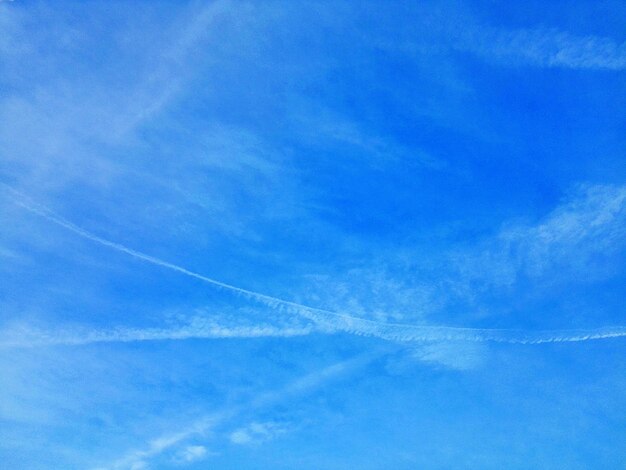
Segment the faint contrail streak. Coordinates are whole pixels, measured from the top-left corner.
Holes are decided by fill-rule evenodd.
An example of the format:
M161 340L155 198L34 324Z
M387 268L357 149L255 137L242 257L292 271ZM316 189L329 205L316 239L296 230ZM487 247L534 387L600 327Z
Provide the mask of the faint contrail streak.
M228 327L214 325L207 327L198 327L188 326L168 328L117 328L106 330L92 330L80 329L43 331L34 329L21 328L6 332L0 335L0 349L29 348L44 346L64 345L68 346L101 343L119 343L149 341L197 339L232 339L274 337L282 338L309 335L314 329L305 327L299 328L288 327L280 328L268 326L262 326L244 327L240 326Z
M201 417L177 432L160 436L149 441L144 448L132 450L119 459L103 467L98 467L92 470L109 470L135 468L144 468L148 461L194 437L201 437L212 428L222 423L226 423L242 413L270 408L293 396L306 395L330 382L339 380L343 377L369 365L372 361L384 355L385 350L374 350L330 365L300 377L278 389L257 394L250 402L233 406Z
M48 208L31 200L26 196L4 183L0 183L12 196L13 201L18 205L82 237L149 263L169 269L256 301L274 309L294 313L311 320L318 324L323 332L330 333L343 332L356 335L376 337L388 340L405 342L416 341L439 341L446 340L483 342L487 341L518 344L532 344L582 341L613 338L626 336L626 327L620 326L595 329L530 331L510 329L487 329L438 326L423 326L373 321L331 311L308 306L235 286L216 280L169 262L162 260L100 237L68 221Z

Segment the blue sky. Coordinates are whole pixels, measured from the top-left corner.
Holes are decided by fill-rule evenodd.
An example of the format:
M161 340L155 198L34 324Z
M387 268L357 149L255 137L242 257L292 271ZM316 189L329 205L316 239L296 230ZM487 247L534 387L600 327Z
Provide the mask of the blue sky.
M36 2L17 0L0 3L0 462L15 469L435 469L622 468L626 463L626 319L624 308L626 277L626 6L622 1L426 2L172 2Z

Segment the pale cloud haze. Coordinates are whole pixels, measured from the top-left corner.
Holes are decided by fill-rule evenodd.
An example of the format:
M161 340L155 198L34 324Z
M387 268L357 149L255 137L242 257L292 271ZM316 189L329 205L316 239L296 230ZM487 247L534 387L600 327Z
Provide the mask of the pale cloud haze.
M626 7L619 1L529 2L274 2L240 1L36 2L0 2L0 408L0 463L15 469L254 469L621 468L626 462L625 394L626 176L624 131L626 48Z

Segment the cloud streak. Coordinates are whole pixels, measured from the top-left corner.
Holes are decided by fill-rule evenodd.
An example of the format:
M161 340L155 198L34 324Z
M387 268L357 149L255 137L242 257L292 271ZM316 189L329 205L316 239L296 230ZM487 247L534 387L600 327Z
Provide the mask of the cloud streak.
M376 337L387 340L402 342L427 341L450 341L495 342L515 344L533 344L571 342L626 337L626 326L619 326L591 329L575 329L531 331L507 329L466 328L442 326L424 326L396 323L387 323L359 318L345 314L308 306L246 289L225 283L108 240L98 236L68 221L48 208L32 201L26 196L5 183L0 183L10 195L16 204L37 215L84 238L109 248L157 266L163 267L211 285L234 293L248 299L256 301L278 311L296 314L315 322L323 333L347 333L361 336ZM161 329L158 334L149 330L134 330L133 334L126 335L104 334L100 337L115 341L133 340L128 338L165 339L182 339L175 337L180 334L172 331L170 335ZM187 333L186 338L193 337Z
M212 416L203 417L185 429L177 433L166 435L156 438L149 442L146 448L128 452L127 454L106 466L96 468L93 470L113 470L126 469L137 470L146 468L147 462L183 442L194 436L200 436L205 434L229 416L232 413L225 413Z
M28 348L46 346L64 345L68 346L101 343L117 343L172 340L201 339L233 339L271 337L291 337L307 335L314 331L312 328L299 328L264 326L254 326L250 327L242 326L232 327L226 326L215 325L203 328L199 328L194 326L175 328L119 328L103 331L68 330L54 331L46 331L22 328L6 333L0 339L0 348Z
M626 42L618 43L607 37L587 36L578 36L554 29L537 29L501 30L480 28L465 34L462 39L456 46L460 49L469 50L482 57L502 63L525 64L543 67L555 67L575 69L589 69L622 70L626 68Z
M285 401L294 396L300 396L311 392L327 383L340 378L360 368L367 366L371 361L385 353L381 351L374 351L362 354L349 359L338 362L300 377L280 388L262 393L248 403L237 406L209 415L202 417L178 432L161 436L150 441L145 448L130 451L122 457L107 465L98 467L93 470L141 469L147 467L149 461L156 458L182 444L194 437L201 437L245 411L266 408ZM271 427L266 424L252 423L247 429L255 430L256 437L262 437L269 438L273 434L281 433L282 429L275 426ZM197 449L205 446L187 446L182 454L188 453L189 449Z

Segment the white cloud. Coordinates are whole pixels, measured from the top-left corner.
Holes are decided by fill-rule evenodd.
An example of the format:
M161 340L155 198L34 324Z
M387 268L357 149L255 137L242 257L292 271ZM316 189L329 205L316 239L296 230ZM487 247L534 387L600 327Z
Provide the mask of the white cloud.
M417 368L425 365L435 368L444 368L463 372L481 368L488 357L488 350L486 344L454 341L444 341L419 344L398 351L398 353L389 355L385 361L385 370L392 375L409 375L414 373Z
M559 268L563 260L587 259L601 250L620 248L624 246L626 238L622 236L626 231L624 204L626 200L626 189L622 187L606 187L592 186L586 188L583 195L559 207L539 226L503 232L495 244L479 255L462 259L467 278L487 281L483 288L503 283L497 275L501 265L506 266L513 275L524 269L531 273L537 269L535 251L540 250L540 261L547 260ZM328 333L341 332L402 342L423 341L468 341L477 342L492 341L525 344L601 339L626 335L626 329L622 327L581 330L530 331L448 327L444 326L422 326L369 320L353 316L350 312L337 312L308 306L225 283L103 238L85 230L64 219L44 206L34 203L7 185L3 185L14 197L17 204L76 234L106 247L231 292L271 308L296 315L314 322L318 328ZM511 255L512 248L518 247L515 257ZM541 267L542 272L546 269L545 263ZM580 249L582 240L585 246Z
M236 444L246 444L252 441L252 438L248 432L244 429L240 429L231 433L230 438L231 442L235 443Z
M489 60L511 65L522 64L546 67L557 67L577 69L595 69L622 70L626 68L626 42L619 43L607 37L587 36L578 36L555 29L523 29L510 31L485 28L469 29L458 44L457 48L469 50Z
M195 325L170 326L166 328L113 328L106 330L91 330L80 327L60 329L36 329L21 325L6 329L0 333L0 348L24 348L57 345L80 345L97 343L151 341L167 340L204 339L249 338L274 337L286 338L307 335L315 331L313 327L284 327L269 325L237 326L209 322L201 326Z
M132 450L110 464L98 467L94 470L113 470L131 468L145 468L153 460L185 443L190 439L205 435L221 424L233 418L243 411L253 411L272 406L292 396L305 394L360 367L364 366L381 353L368 353L343 361L338 362L326 367L303 376L278 389L259 394L255 399L244 405L223 410L213 414L202 417L180 431L176 433L163 435L150 441L145 448ZM240 444L249 443L256 439L265 440L284 432L288 429L282 424L275 422L252 422L251 424L230 434L231 442ZM194 456L201 453L204 457L207 453L203 446L194 445L186 445L177 455L189 455Z
M207 456L207 447L200 445L189 445L184 448L178 455L179 460L185 463L189 463L203 459Z
M330 310L349 313L357 317L387 322L412 321L422 321L431 313L439 308L441 302L435 285L415 278L410 270L399 268L394 269L390 266L369 259L366 265L351 268L335 274L307 275L305 290L307 303L324 306Z
M595 255L610 253L623 248L626 243L626 187L610 186L587 186L571 199L554 211L539 225L525 229L513 230L503 233L502 238L513 243L519 243L525 253L526 270L533 275L539 275L556 265L561 269L565 263L577 270L588 268Z
M482 364L486 352L484 346L476 343L440 342L423 345L416 348L411 352L413 358L422 362L438 365L461 371L474 369L478 367Z
M276 191L278 186L286 187L285 182L276 183L275 173L279 171L272 161L280 152L266 152L268 146L253 133L214 121L198 123L203 129L177 146L176 155L162 157L159 171L155 171L155 153L160 153L161 145L147 158L142 152L152 145L137 130L151 128L154 119L165 116L171 105L184 98L186 90L198 91L188 81L209 69L223 67L223 57L239 47L233 43L253 40L243 33L246 21L260 21L248 7L221 0L206 4L172 9L176 13L147 26L141 19L142 13L132 14L114 7L110 13L125 18L111 34L114 40L100 41L98 53L116 57L116 65L111 71L106 61L90 72L66 64L82 56L83 38L93 34L88 30L91 16L70 10L37 8L23 14L11 11L0 18L0 30L26 48L11 65L15 72L8 77L12 89L0 102L0 146L11 149L2 156L3 178L54 206L77 203L68 193L77 186L81 187L82 199L85 204L105 204L113 193L121 194L131 186L142 195L142 207L134 206L134 196L108 206L109 215L117 214L127 227L130 221L145 217L139 225L159 224L163 230L163 219L178 216L180 222L167 225L180 236L183 224L199 224L211 216L211 232L252 236L244 227L250 219L275 216L285 210L285 198ZM43 16L40 29L35 29L25 18ZM86 23L76 24L72 15L82 16ZM137 6L140 13L151 8L146 4ZM184 136L188 129L177 129L177 136ZM60 39L69 34L73 36L65 42ZM161 123L160 130L169 126Z
M227 413L223 413L201 418L185 429L177 433L161 436L149 442L146 448L131 451L121 458L108 465L99 468L96 470L111 470L131 468L132 469L139 469L146 468L150 460L179 445L192 437L204 435L226 417ZM202 446L191 446L192 449L189 453L190 446L183 448L183 455L188 455L192 456L199 453L205 454L197 448Z
M626 247L626 186L587 185L580 187L561 204L534 225L509 225L493 238L485 241L484 246L455 253L452 258L463 278L472 284L471 288L480 290L514 285L521 276L545 280L550 277L561 282L569 281L573 277L580 278L579 273L586 273L583 278L592 279L603 274L602 260L606 260L607 256L617 253Z
M345 148L355 149L359 164L366 164L373 168L382 170L395 165L414 165L429 170L440 171L447 167L446 161L431 154L423 149L412 147L406 147L390 139L376 134L376 130L368 129L366 125L350 119L331 109L322 107L318 103L312 104L304 102L299 104L298 112L293 115L291 120L296 122L295 132L299 134L300 139L315 147L338 147L337 152L345 153Z
M271 422L253 422L246 426L238 429L232 432L229 437L230 441L234 444L244 445L264 442L272 439L278 435L285 433L288 429L283 423Z

